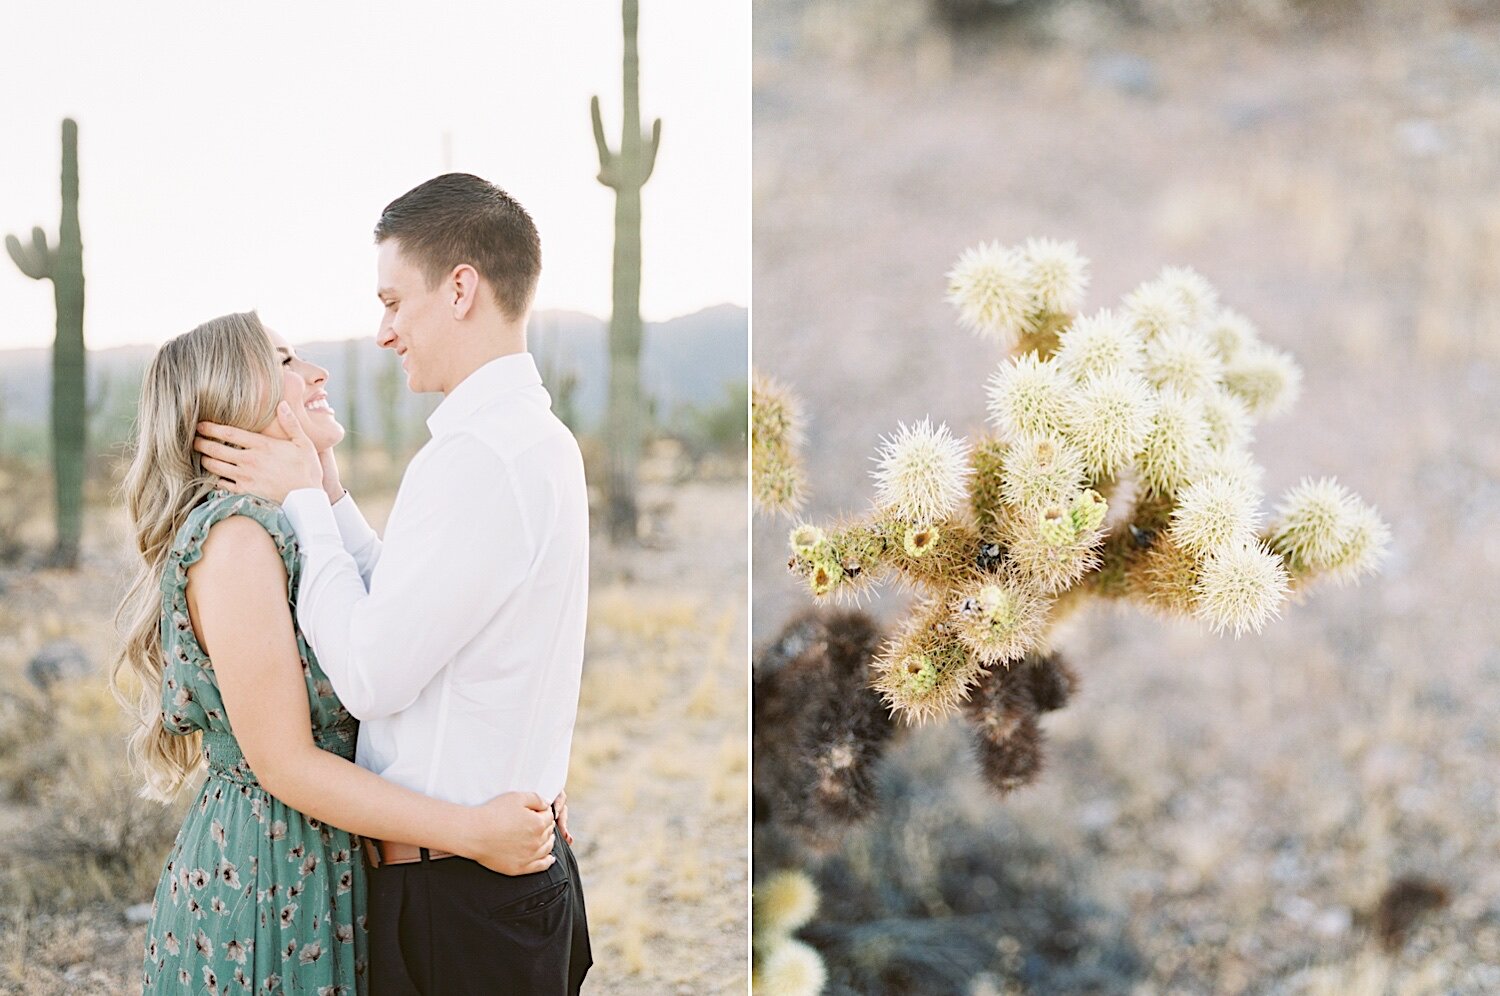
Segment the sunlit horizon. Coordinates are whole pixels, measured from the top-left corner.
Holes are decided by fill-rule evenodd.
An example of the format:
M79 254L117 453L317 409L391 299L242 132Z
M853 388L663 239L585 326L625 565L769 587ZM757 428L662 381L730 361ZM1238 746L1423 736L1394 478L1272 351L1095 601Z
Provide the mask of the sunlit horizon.
M145 15L137 8L92 6L76 0L18 14L9 26L13 53L0 67L0 173L0 232L27 239L34 224L55 240L59 210L60 122L69 115L79 122L82 223L87 294L85 332L89 349L157 344L216 315L253 308L295 342L371 336L379 319L371 229L384 205L426 178L452 170L478 173L508 190L530 210L542 235L544 265L535 311L576 311L606 320L610 313L614 193L597 182L598 163L589 117L589 97L599 94L609 144L618 145L621 119L621 29L619 0L449 4L439 14L414 2L342 18L336 10L284 3L212 10L175 0ZM642 125L663 118L662 144L654 175L643 190L642 317L657 323L720 304L749 306L749 4L641 0L640 40ZM50 346L54 332L52 285L26 278L7 256L0 257L0 350Z

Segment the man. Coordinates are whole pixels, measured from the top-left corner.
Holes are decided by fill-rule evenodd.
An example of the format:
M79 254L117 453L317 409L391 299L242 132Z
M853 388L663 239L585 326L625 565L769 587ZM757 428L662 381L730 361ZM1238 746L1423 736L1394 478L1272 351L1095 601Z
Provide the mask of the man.
M411 390L445 395L427 422L433 437L413 459L402 480L383 543L325 469L285 403L279 416L291 442L204 423L196 447L227 487L279 501L297 532L304 571L296 598L298 622L346 708L362 720L356 760L382 776L437 798L470 805L511 791L534 807L537 833L518 853L516 875L502 875L463 858L391 841L375 843L382 860L370 877L371 994L577 993L591 961L581 886L560 804L556 835L545 799L562 798L581 673L587 590L588 512L581 456L573 436L556 417L525 342L525 328L540 271L540 240L527 212L503 191L472 175L448 174L423 183L387 206L376 228L380 299L385 309L377 344L400 355Z

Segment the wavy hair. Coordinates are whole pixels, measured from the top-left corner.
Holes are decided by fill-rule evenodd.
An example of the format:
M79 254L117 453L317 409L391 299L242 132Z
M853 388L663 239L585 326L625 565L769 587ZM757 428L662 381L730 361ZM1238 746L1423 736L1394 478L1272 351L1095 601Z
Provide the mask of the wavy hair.
M144 374L136 425L133 458L122 487L137 550L143 558L114 619L124 641L111 671L111 687L118 701L138 722L127 743L131 767L145 780L140 795L164 802L173 800L202 765L200 736L170 733L163 724L162 685L167 661L161 642L162 595L160 584L175 537L191 511L216 487L216 477L204 471L193 445L197 423L204 420L258 431L272 420L283 391L275 350L257 314L247 311L213 319L161 345Z

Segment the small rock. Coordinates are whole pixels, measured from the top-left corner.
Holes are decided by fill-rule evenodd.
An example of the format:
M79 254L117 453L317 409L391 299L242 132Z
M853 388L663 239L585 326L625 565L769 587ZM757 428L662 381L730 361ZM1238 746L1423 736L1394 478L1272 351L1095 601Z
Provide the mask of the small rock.
M1149 97L1156 96L1160 89L1154 63L1145 58L1127 53L1116 52L1099 56L1091 60L1088 69L1089 80L1097 84L1130 96Z
M1077 817L1079 827L1088 832L1099 832L1115 824L1119 816L1119 809L1113 802L1107 799L1101 799L1090 803L1080 808Z
M1316 915L1311 924L1312 930L1321 937L1332 939L1341 937L1349 932L1352 926L1352 911L1345 907L1334 907L1322 911Z
M1401 123L1397 130L1398 141L1408 155L1419 158L1428 158L1440 155L1448 151L1451 144L1437 123L1428 119L1413 119Z
M95 673L95 668L86 651L78 644L69 640L55 640L44 645L26 666L26 676L34 686L44 691L59 681L85 677Z
M134 925L142 925L148 923L152 916L152 903L139 903L126 908L124 913L127 923Z

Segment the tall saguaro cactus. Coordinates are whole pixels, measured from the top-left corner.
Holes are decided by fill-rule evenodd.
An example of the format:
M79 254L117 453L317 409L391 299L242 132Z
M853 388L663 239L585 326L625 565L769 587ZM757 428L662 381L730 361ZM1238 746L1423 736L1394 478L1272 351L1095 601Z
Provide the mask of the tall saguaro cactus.
M54 285L56 320L53 360L51 427L57 537L53 560L60 566L76 566L82 523L87 424L86 377L86 353L83 336L84 280L78 207L79 181L76 122L66 118L62 124L61 218L56 246L50 246L43 228L34 227L30 244L25 246L15 235L6 236L6 249L20 270L31 279L50 279Z
M622 0L624 34L623 67L623 122L619 151L611 151L605 138L598 96L591 98L592 125L600 162L599 181L616 192L612 312L609 331L610 369L606 439L609 456L606 487L610 536L613 542L634 541L637 527L636 474L645 430L639 371L643 326L639 308L641 276L641 188L652 175L661 133L661 119L655 119L649 138L642 134L639 104L637 36L638 8L637 0Z

